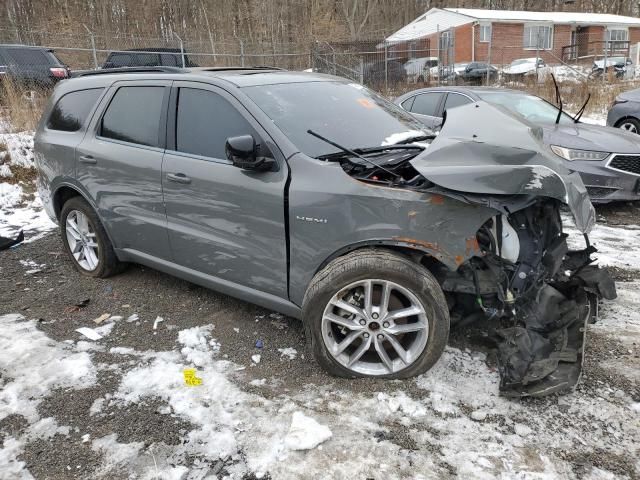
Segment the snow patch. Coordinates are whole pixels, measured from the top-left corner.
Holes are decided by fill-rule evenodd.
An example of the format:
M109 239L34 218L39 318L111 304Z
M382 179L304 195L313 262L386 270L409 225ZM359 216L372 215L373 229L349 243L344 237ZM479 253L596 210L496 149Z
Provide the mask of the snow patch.
M295 411L293 415L289 431L284 442L286 447L292 450L308 450L312 449L331 438L332 432L327 426L319 424L316 420L305 415L299 411Z

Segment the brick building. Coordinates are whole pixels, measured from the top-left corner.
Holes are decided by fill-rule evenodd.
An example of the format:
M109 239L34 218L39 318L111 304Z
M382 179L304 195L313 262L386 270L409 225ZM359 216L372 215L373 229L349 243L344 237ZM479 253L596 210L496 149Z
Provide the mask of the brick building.
M386 43L394 58L409 58L433 56L446 57L446 63L464 63L474 61L487 61L493 64L504 65L520 58L542 57L548 64L588 62L604 56L630 56L632 51L637 52L632 46L640 43L640 19L616 15L572 12L538 12L447 8L443 9L433 8L387 38Z

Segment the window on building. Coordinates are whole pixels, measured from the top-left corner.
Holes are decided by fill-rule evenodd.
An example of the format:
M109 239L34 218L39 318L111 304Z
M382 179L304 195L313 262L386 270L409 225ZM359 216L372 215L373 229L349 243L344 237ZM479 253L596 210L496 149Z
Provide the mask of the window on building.
M479 41L482 42L490 42L491 38L492 27L491 24L481 24L479 33L480 37Z
M553 41L553 25L525 25L524 29L523 48L528 49L535 49L548 50L552 49Z
M608 47L614 50L619 49L623 49L627 47L627 43L629 39L629 34L628 29L624 28L608 28L606 31L606 39Z
M451 45L452 47L452 37L451 32L452 31L448 30L440 33L440 50L447 50Z
M410 41L408 44L408 58L416 58L417 56L417 49L418 44L417 41Z

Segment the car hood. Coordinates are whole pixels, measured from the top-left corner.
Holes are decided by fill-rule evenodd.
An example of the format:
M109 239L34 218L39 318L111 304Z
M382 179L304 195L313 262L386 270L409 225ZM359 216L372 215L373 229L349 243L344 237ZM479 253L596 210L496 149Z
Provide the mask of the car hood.
M505 74L519 74L531 72L536 70L535 63L526 63L521 65L510 66L503 70Z
M640 89L634 89L636 90L632 90L625 92L621 93L617 98L617 99L630 101L640 101Z
M602 151L612 153L635 154L640 154L640 136L617 128L579 123L565 125L547 124L541 125L544 135L544 142L549 145L556 145L568 148L584 150Z
M502 107L491 105L483 101L449 110L443 127L438 136L427 149L410 161L413 167L428 180L440 187L454 192L494 196L523 195L554 198L566 204L572 212L577 229L587 234L595 223L595 212L585 187L578 173L569 172L558 157L544 144L542 128L536 126Z

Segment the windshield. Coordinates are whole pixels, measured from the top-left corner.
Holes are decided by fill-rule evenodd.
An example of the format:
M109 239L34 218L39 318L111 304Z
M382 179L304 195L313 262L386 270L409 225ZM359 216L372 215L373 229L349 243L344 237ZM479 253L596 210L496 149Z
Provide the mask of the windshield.
M389 145L410 137L433 134L426 127L400 108L359 84L337 82L315 82L293 83L247 87L243 90L273 121L280 130L304 153L312 158L339 152L340 150L306 133L309 129L349 149Z
M498 91L494 92L478 92L478 96L487 102L503 106L515 113L520 115L533 123L555 123L559 109L543 99L535 96L514 92L505 92ZM575 121L564 112L560 120L560 124L571 124Z

